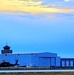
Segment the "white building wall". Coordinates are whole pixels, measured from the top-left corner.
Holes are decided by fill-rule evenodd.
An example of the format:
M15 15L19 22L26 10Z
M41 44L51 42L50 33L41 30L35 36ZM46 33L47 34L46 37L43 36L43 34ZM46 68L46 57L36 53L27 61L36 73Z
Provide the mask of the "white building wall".
M16 62L16 58L15 60L16 56L13 54L1 54L0 57L0 63L6 61L4 62L9 62L13 64Z
M32 66L37 67L39 66L39 58L37 54L33 54L32 56L31 54L31 60Z
M32 53L18 54L0 54L0 63L4 61L7 62L9 62L13 64L16 62L17 59L18 61L19 66L27 66L32 67L30 66L41 67L45 67L56 66L60 66L60 57L57 57L57 54L45 52L46 53Z
M18 57L17 58L19 66L31 66L32 65L31 60L31 55L29 54L20 54L16 56Z

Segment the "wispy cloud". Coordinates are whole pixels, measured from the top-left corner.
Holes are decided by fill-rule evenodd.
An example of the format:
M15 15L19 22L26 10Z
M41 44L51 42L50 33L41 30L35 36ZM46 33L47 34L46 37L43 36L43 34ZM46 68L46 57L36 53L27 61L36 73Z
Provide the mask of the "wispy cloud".
M24 14L22 13L26 14L24 13L33 14L44 14L48 13L46 14L51 13L74 13L74 9L72 8L67 9L69 8L62 8L54 7L56 6L51 7L47 5L43 5L43 1L39 1L27 0L0 0L0 12L4 13L8 13L11 14L9 13L16 14Z

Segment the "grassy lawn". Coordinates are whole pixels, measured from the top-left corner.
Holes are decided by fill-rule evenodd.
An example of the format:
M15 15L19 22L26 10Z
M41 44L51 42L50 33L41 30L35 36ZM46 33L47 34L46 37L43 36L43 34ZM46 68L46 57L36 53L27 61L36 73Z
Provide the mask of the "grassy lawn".
M68 73L9 73L3 74L5 73L0 74L1 75L74 75L74 73L70 72Z

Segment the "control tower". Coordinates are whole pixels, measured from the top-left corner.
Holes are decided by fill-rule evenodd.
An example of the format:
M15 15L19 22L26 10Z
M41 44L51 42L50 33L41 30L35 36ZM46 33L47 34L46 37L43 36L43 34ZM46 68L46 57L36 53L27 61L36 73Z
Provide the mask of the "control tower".
M12 53L12 50L10 50L10 46L7 45L2 48L5 50L1 50L1 54L5 54Z

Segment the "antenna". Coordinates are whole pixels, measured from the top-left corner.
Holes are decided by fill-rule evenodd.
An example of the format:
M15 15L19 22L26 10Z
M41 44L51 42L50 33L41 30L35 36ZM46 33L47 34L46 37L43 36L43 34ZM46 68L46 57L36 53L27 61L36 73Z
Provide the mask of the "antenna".
M6 41L6 45L8 45L7 40Z

